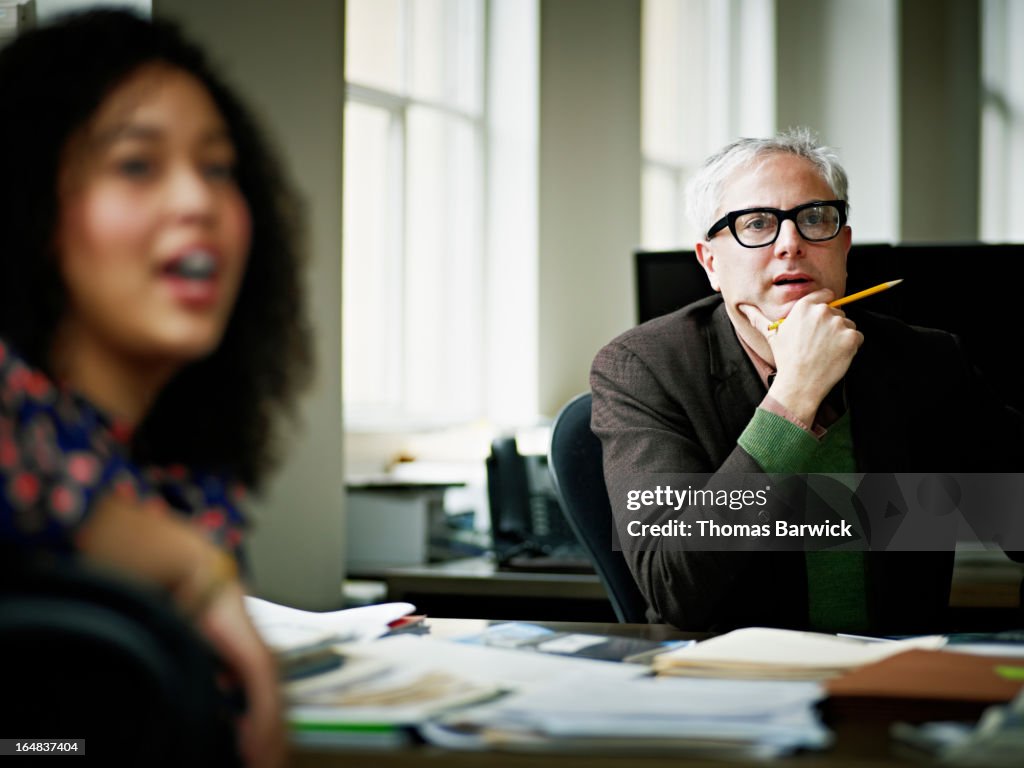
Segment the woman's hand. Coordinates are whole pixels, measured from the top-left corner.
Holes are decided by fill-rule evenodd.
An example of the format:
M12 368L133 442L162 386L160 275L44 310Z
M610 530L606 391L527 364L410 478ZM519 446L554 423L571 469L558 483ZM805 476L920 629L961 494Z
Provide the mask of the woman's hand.
M248 766L271 768L285 764L286 733L282 718L282 705L278 684L278 670L273 657L258 635L245 610L241 585L236 580L224 585L213 594L197 617L198 627L242 685L246 699L246 709L239 725L240 751Z
M260 638L245 611L243 591L232 559L159 501L139 502L112 492L99 501L86 524L79 530L78 549L92 561L167 590L185 615L190 617L245 691L247 706L239 725L239 749L248 766L263 768L284 765L286 738L277 671L273 657Z

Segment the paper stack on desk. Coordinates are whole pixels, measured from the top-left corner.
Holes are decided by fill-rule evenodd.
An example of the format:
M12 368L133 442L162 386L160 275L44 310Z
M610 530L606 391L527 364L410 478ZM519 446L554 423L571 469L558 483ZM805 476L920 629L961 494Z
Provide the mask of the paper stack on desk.
M427 722L430 718L458 707L492 698L503 692L498 686L441 670L426 670L418 666L394 665L382 660L345 653L345 663L341 668L310 679L288 684L285 689L288 705L288 718L294 742L325 746L358 744L399 745L411 739L411 729Z
M421 727L421 734L430 742L451 748L609 752L658 752L738 758L764 758L787 754L801 748L816 749L830 745L832 736L820 722L812 707L824 694L815 683L641 678L616 682L568 675L531 691L514 694L493 703L466 709Z
M445 642L425 637L387 638L364 648L376 658L409 668L430 669L471 679L479 685L493 684L509 692L505 696L424 721L417 730L431 743L450 748L524 750L566 750L603 753L613 750L751 757L769 757L802 748L819 748L829 744L831 736L818 720L812 706L823 697L821 686L812 683L655 679L644 666Z
M396 746L407 742L413 729L430 742L448 748L604 752L658 752L750 758L770 757L803 748L820 748L830 744L831 736L818 720L814 707L824 694L817 683L714 680L658 679L644 666L462 644L413 635L403 635L334 646L344 661L337 669L286 685L293 741L325 748L340 745Z
M412 727L422 728L442 713L510 691L530 691L571 674L597 677L617 683L643 675L645 667L524 653L517 651L466 646L417 635L399 635L372 642L338 646L347 661L340 669L287 687L293 740L307 745L366 744L389 745L402 743Z
M701 642L695 645L670 651L655 658L653 667L659 674L704 677L787 680L819 680L834 677L856 667L875 662L909 649L934 649L942 646L946 640L940 636L919 637L897 641L869 641L818 633L755 627L736 630Z
M313 612L288 607L250 596L246 598L246 609L265 642L275 651L284 681L292 740L310 746L399 746L410 739L410 728L447 709L493 696L501 690L491 684L480 684L455 674L436 673L419 667L411 668L361 652L372 641L389 632L391 625L414 610L411 603L392 603L326 612Z

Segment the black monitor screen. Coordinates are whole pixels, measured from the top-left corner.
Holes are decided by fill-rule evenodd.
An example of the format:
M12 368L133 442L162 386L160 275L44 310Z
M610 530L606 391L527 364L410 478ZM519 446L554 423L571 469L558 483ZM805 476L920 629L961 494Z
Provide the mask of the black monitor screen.
M1024 265L1024 244L997 245L973 243L903 245L869 244L852 246L849 256L847 288L850 293L890 280L904 278L903 285L867 299L872 310L899 318L911 324L944 329L961 335L973 360L1007 401L1024 410L1024 344L1017 297L1022 288L1014 278L1018 265ZM639 322L643 322L675 310L713 292L693 250L670 251L639 251L635 254Z

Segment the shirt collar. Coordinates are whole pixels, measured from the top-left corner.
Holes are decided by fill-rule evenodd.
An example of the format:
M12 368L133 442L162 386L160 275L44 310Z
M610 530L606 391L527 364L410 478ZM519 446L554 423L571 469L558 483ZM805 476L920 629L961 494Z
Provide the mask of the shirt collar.
M754 367L762 383L766 389L770 387L771 383L777 371L775 367L763 358L737 333L736 335L741 345Z

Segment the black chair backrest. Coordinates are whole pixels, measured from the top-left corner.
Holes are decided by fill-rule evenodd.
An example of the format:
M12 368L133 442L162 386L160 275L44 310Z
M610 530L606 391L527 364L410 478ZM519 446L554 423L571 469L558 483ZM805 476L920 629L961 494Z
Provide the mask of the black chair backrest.
M549 454L549 464L555 488L569 525L590 556L605 587L618 620L624 623L645 623L646 602L635 582L621 552L613 549L615 537L611 507L603 475L601 443L590 429L591 409L591 393L583 393L562 407L553 424Z
M0 677L3 681L0 720L10 732L33 738L85 739L87 753L101 763L123 762L159 766L198 765L239 766L233 722L237 712L217 685L218 666L211 651L166 599L137 586L70 562L39 563L22 558L8 559L0 568Z

